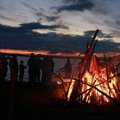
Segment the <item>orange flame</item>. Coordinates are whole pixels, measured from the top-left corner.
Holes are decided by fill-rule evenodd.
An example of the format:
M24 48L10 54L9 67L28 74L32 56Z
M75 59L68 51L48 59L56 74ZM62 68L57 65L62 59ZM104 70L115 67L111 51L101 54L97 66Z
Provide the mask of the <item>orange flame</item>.
M98 62L97 64L96 56L93 56L90 63L89 70L86 70L85 74L84 74L80 83L80 96L81 100L80 102L94 103L99 104L109 103L110 101L110 100L107 96L107 95L111 97L116 99L118 97L118 93L119 85L118 87L119 81L117 76L113 77L114 75L115 74L111 72L113 71L109 71L109 73L106 72L108 72L106 68L104 67L102 68L98 67ZM72 80L72 83L69 89L68 96L67 96L68 98L67 99L69 100L71 96L71 92L72 93L75 82L75 80ZM103 94L102 93L103 91L106 95L106 96ZM109 77L106 75L109 74ZM97 90L99 89L100 91ZM101 90L102 92L100 92Z

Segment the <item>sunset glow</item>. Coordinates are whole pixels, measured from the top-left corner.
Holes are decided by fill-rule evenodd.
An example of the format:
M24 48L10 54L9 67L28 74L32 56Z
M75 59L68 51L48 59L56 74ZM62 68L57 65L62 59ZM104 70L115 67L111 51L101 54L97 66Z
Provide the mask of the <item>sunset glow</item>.
M28 50L21 50L7 49L0 49L0 53L9 54L23 55L24 57L24 55L28 56L32 53L36 54L34 55L40 54L44 56L45 55L57 57L75 57L79 58L80 57L84 57L84 53L77 53L79 52L73 53L65 53L61 52L63 53L59 52L54 54L50 53L50 51L34 50L36 51L32 50L34 51ZM114 53L110 52L112 53L106 53L106 57L120 57L120 53L118 52L119 53ZM98 53L100 54L94 53L94 55L96 55L98 57L103 57L103 53Z

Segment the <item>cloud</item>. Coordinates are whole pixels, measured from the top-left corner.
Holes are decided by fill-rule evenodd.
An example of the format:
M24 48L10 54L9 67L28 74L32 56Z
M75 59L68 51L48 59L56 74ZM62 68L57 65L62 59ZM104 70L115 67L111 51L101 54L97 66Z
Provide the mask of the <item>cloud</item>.
M57 21L60 17L56 15L52 15L50 16L46 15L41 12L36 12L36 14L35 12L36 16L41 17L39 18L40 20L44 18L49 22L53 22Z
M113 34L117 37L119 37L120 31L118 35L118 32L120 28L120 17L119 10L120 0L115 0L117 1L111 0L89 0L93 2L94 2L94 6L91 12L96 15L96 17L100 19L102 22L103 20L103 25L108 27L109 29L109 31L113 32Z
M69 36L61 35L54 33L41 34L30 31L26 30L28 31L21 32L17 30L14 28L4 26L0 26L0 37L1 41L0 42L0 48L4 48L19 49L36 50L46 50L51 52L52 53L63 52L70 53L82 50L83 52L84 50L84 45L81 46L81 43L83 41L82 45L83 44L86 44L85 43L86 38L75 36ZM3 29L4 27L4 31L2 31ZM82 41L80 42L81 39Z
M43 13L44 9L40 8L42 9L37 9L31 5L27 3L23 2L21 2L21 4L30 9L31 11L32 9L33 14L35 14L38 18L39 16L38 21L41 21L44 17L48 22L52 22L50 21L54 22L59 19L59 16L55 15L49 15L51 16L45 15L44 11ZM39 11L43 10L42 11L42 12Z
M87 19L90 23L90 19L91 20L93 25L103 26L104 28L106 27L108 31L111 31L109 32L113 34L111 34L105 37L108 37L106 38L110 37L110 38L114 35L116 37L120 37L120 30L119 32L120 26L120 17L119 10L120 0L115 0L117 1L111 0L61 0L63 4L61 6L57 7L53 7L52 9L56 9L57 12L55 13L59 13L65 11L71 11L69 12L78 11L83 11L87 10L92 14L94 15L93 18ZM88 18L90 17L85 17ZM100 20L100 25L99 23Z
M15 33L13 32L17 33L15 32L21 32L21 33L25 32L29 32L35 29L43 29L50 30L54 30L54 31L60 28L66 28L64 26L60 25L43 25L40 23L35 22L31 23L25 23L18 25L21 27L12 27L1 25L0 27L1 29L0 30L6 32L7 31Z
M58 7L52 7L52 9L56 9L57 11L57 13L59 13L63 11L78 11L91 10L94 6L94 4L88 0L64 0L62 1L66 4L64 5L63 5L57 8Z
M119 38L120 36L120 18L115 18L113 23L113 21L105 21L106 24L111 27L111 31L115 36L115 37Z
M27 31L25 30L29 31L27 30L40 29L44 29L55 30L59 28L62 28L62 26L56 25L43 25L39 23L35 22L31 23L27 23L21 24L21 27L19 29Z
M58 20L59 18L59 16L45 16L48 21L53 21L51 22Z
M0 19L8 20L13 21L15 21L15 19L8 17L4 15L0 14Z
M107 52L115 52L113 53L118 52L120 51L120 43L116 43L112 41L114 40L110 39L105 39L103 40L98 42L95 49L97 52L104 52L102 53Z
M38 11L38 9L37 9L31 5L27 3L23 2L21 2L21 4L30 9L34 11Z
M3 10L4 9L1 5L0 8L0 10Z
M1 25L0 26L0 48L20 49L27 50L46 50L51 52L52 53L64 52L65 53L84 52L86 48L87 42L92 38L86 34L82 36L77 36L79 35L73 36L69 35L65 35L54 33L47 33L45 34L33 32L32 29L38 29L40 26L42 29L41 25L39 26L38 24L32 23L28 23L30 24L23 24L19 27L12 27ZM111 40L113 39L104 39L103 41L99 41L96 46L95 51L96 52L115 52L120 51L120 43L115 43ZM50 28L51 30L51 27L44 27L42 28L48 29Z
M106 39L111 38L115 37L114 36L112 33L109 34L105 33L101 32L103 31L99 31L98 35L96 35L100 38L108 38ZM93 35L95 31L85 31L84 34L84 36L91 36L89 37L93 36Z

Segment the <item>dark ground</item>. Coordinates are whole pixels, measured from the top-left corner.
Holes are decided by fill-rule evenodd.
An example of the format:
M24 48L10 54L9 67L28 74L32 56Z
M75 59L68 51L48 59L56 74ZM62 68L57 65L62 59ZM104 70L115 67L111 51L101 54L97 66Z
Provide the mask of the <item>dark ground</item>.
M50 88L41 88L39 85L35 86L31 86L26 83L25 83L22 85L17 85L14 90L13 94L11 93L11 89L10 84L8 81L0 86L0 120L43 120L47 119L52 120L61 120L65 119L72 120L95 120L104 120L109 119L116 120L120 120L120 107L116 105L112 104L111 105L99 106L88 104L68 103L65 102L54 97ZM53 85L52 88L56 88L57 87ZM52 89L53 90L55 90L56 89ZM13 95L13 97L10 96Z

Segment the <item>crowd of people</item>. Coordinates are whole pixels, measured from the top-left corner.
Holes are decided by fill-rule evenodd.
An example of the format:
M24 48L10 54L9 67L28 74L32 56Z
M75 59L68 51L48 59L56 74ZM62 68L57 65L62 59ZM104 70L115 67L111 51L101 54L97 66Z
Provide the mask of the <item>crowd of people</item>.
M29 56L31 57L29 58L27 63L28 67L28 71L29 79L30 84L39 84L39 83L43 85L45 85L51 81L53 72L54 72L54 62L52 58L52 57L47 56L43 56L43 59L41 59L41 55L39 53L36 57L33 53ZM25 66L24 67L25 69Z
M3 54L0 54L0 81L1 83L4 82L7 76L8 68L9 66L10 74L10 80L13 85L16 85L14 84L18 83L22 84L24 81L25 70L27 67L28 71L28 81L30 84L31 85L36 85L40 84L44 86L45 85L51 82L53 73L54 73L54 68L55 64L53 58L50 56L43 56L39 54L35 55L34 53L31 53L29 57L26 65L24 65L24 61L22 60L21 59L19 63L16 55L13 55L8 58ZM70 77L72 70L72 63L71 65L70 59L67 59L65 64L62 69L63 69L65 73L65 77ZM9 63L8 61L9 58Z

